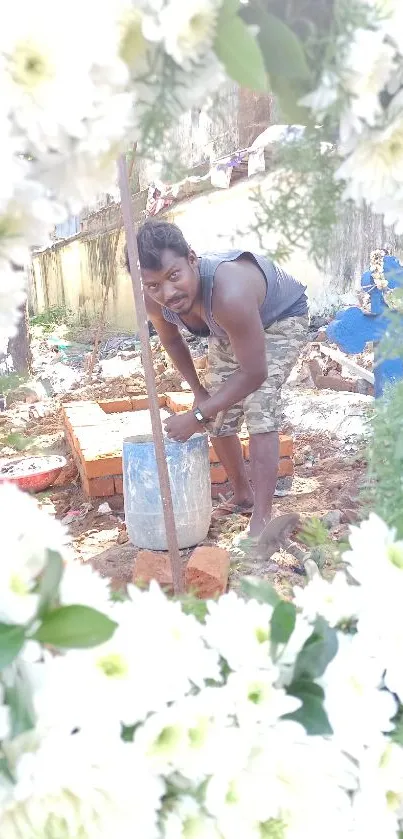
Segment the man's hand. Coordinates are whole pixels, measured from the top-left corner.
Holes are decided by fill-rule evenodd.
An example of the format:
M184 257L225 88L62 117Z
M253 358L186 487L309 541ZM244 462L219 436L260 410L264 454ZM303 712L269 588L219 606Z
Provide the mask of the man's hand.
M179 442L186 442L193 434L198 433L203 430L200 424L192 412L187 412L171 416L164 420L165 429L168 437Z

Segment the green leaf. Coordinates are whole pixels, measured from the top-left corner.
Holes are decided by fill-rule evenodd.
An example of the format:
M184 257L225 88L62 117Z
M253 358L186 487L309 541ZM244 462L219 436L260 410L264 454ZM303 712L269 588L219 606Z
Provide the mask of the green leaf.
M34 715L28 683L22 678L20 673L16 672L13 683L5 687L5 703L9 706L10 714L11 734L13 738L33 728L34 726Z
M272 91L276 96L279 102L280 108L284 118L288 124L292 124L307 125L310 120L310 111L297 103L308 90L297 82L278 75L272 74L270 77L270 86Z
M275 644L286 644L288 641L295 627L296 619L296 607L291 603L286 601L282 601L276 606L271 619L271 641Z
M270 584L263 580L256 578L243 578L241 581L241 591L248 597L257 600L258 602L268 604L276 607L278 603L282 602L275 590Z
M292 29L278 17L262 8L257 8L253 6L246 6L241 13L242 18L249 24L256 24L259 28L258 39L263 56L267 71L270 77L274 74L283 78L303 81L308 81L311 75L302 43Z
M240 0L223 0L222 4L220 8L218 22L218 29L225 20L236 15L239 9L240 5Z
M204 623L208 610L206 601L200 599L195 596L189 594L179 598L183 612L188 615L193 615L200 623Z
M48 550L47 555L47 563L39 584L39 593L40 597L39 601L38 616L42 617L50 607L52 603L57 597L61 578L63 573L63 562L61 556L54 551Z
M268 79L262 54L258 43L244 22L237 16L225 17L218 24L214 47L215 53L224 66L229 77L244 87L257 91L266 92L268 88Z
M17 656L24 645L25 639L25 629L23 626L0 623L0 671L8 667Z
M292 683L289 687L287 693L301 700L302 706L294 712L285 716L284 719L293 720L302 724L309 735L323 735L332 734L332 730L325 710L323 706L324 692L320 686L308 680L301 679Z
M11 772L8 763L7 759L4 757L0 759L0 774L2 774L7 780L9 782L14 785L16 781Z
M336 654L338 647L337 634L335 630L330 628L324 620L319 618L316 622L312 635L308 638L297 657L294 669L294 681L302 678L310 680L322 676L330 662Z
M62 648L87 648L99 645L109 640L112 636L117 625L105 615L94 609L81 605L72 605L58 608L46 614L40 626L32 637L39 642Z

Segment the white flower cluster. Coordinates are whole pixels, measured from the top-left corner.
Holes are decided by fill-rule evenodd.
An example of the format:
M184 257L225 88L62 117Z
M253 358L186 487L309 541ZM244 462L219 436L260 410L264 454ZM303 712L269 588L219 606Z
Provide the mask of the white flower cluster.
M320 118L331 108L340 110L340 151L344 160L338 171L338 177L346 182L345 195L359 205L365 201L377 213L385 215L385 224L395 225L397 233L403 230L403 6L400 0L356 0L355 8L361 4L363 11L368 13L368 28L358 28L341 37L337 46L335 66L324 72L319 88L303 100Z
M212 48L221 0L105 0L72 0L65 14L51 0L16 0L2 14L0 30L0 133L2 153L0 163L0 341L12 335L17 322L17 310L25 298L25 269L29 261L30 249L46 243L53 226L64 219L69 211L76 212L100 191L108 191L114 183L116 157L144 134L154 108L160 116L166 108L166 119L178 114L218 87L224 75Z
M0 599L0 835L12 839L108 839L112 836L150 839L297 839L347 836L360 839L373 829L378 836L396 838L403 819L403 749L391 739L403 695L402 656L403 546L376 516L352 531L348 565L356 584L350 585L342 574L329 583L317 577L295 595L299 610L286 642L275 641L273 624L276 605L238 598L233 592L207 604L206 618L200 622L153 584L146 593L130 587L128 599L120 603L110 598L108 586L90 568L65 561L64 573L54 594L49 587L49 551L65 551L63 530L54 522L49 526L33 501L25 498L24 529L30 532L30 539L10 528L3 536ZM56 655L53 643L41 644L40 625L60 631L60 615L81 608L85 615L95 609L117 625L107 641L83 650L61 639ZM294 682L302 650L317 667L319 663L312 629L323 617L338 635L339 648L325 672L312 683L302 671ZM321 696L333 731L313 737L293 716L301 710L302 700L290 691L296 684L310 707L311 722L325 712L316 706ZM4 487L0 492L0 505L11 513L19 492ZM12 661L5 661L23 621L27 638ZM48 596L47 619L43 612L44 592Z

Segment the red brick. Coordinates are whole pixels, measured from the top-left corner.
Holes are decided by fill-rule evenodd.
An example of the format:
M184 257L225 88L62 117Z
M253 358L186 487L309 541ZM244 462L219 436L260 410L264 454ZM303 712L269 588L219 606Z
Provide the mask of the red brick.
M133 411L148 410L149 408L149 400L147 396L143 395L137 396L131 396L132 409ZM158 401L159 407L165 407L166 403L166 399L165 395L158 395Z
M341 377L331 376L323 376L323 375L316 378L315 384L318 389L330 389L335 391L339 391L356 392L356 382L350 381Z
M148 585L152 580L156 580L160 586L172 594L173 590L172 574L169 556L167 553L155 553L147 550L143 550L138 553L135 563L133 575L133 582L137 584Z
M293 457L293 440L291 436L283 434L279 434L280 446L280 457Z
M221 496L225 498L229 492L231 488L229 483L227 480L225 483L219 484L212 484L211 489L211 495L214 500L219 499Z
M107 497L113 495L115 491L114 486L114 480L112 476L92 479L89 480L86 476L82 476L82 485L86 495L91 498L96 497Z
M114 477L114 481L115 493L118 494L123 494L123 476L121 475L115 475Z
M194 402L194 397L193 393L185 392L168 392L166 395L166 403L169 408L176 413L184 412L191 410Z
M217 455L211 442L209 440L209 457L210 463L219 463L219 459Z
M108 414L113 413L118 413L130 411L132 410L132 400L128 397L118 399L112 399L102 400L97 403L103 412Z
M123 473L122 456L114 456L108 457L106 456L94 457L89 456L85 451L82 454L82 458L86 475L89 479L106 477Z
M63 411L66 425L72 429L76 427L81 427L92 426L104 420L104 413L96 402L78 402L70 406L64 406Z
M215 547L200 546L194 551L188 563L185 573L185 586L187 591L195 593L199 597L205 599L215 597L225 592L228 585L228 578L230 567L230 557L229 552L221 548Z
M294 465L292 459L285 457L286 458L281 458L279 462L278 477L283 477L292 476L294 473Z
M69 461L63 469L54 483L54 486L65 486L75 481L78 477L78 469L75 462L70 457Z
M210 464L210 475L212 484L223 483L227 480L227 474L224 468L220 463L215 464Z

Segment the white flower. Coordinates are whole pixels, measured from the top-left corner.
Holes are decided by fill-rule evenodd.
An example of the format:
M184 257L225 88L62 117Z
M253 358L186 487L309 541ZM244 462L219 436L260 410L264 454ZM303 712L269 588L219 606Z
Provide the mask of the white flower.
M303 615L310 621L314 622L317 616L323 617L332 628L358 617L360 598L360 587L349 584L343 572L338 572L331 581L327 581L318 574L304 588L298 587L294 588L295 605L302 610Z
M220 839L220 835L213 819L207 815L197 801L189 796L185 796L176 800L173 808L169 810L164 819L163 826L163 831L164 839Z
M311 836L320 839L324 832L333 837L344 835L350 816L350 804L345 790L355 786L349 763L331 743L319 738L308 737L297 723L282 722L272 729L263 730L259 739L242 766L228 762L227 772L215 773L207 785L205 801L207 809L217 820L218 827L223 836L228 838L239 835L250 837L290 836L296 839Z
M351 97L350 106L353 113L370 125L374 125L377 118L381 113L380 93L384 90L395 69L396 53L394 48L384 40L384 32L375 30L356 29L345 58L343 70L343 79L344 85Z
M368 519L362 522L359 527L355 526L350 528L349 540L351 549L343 555L343 559L347 563L349 572L353 578L365 588L366 597L371 590L376 597L378 592L372 586L392 586L392 595L396 585L399 589L403 583L403 542L395 542L395 532L391 529L376 514L371 513Z
M374 211L379 206L378 202L398 198L402 193L403 171L403 118L397 118L382 130L375 130L365 133L352 152L343 162L336 173L336 177L346 181L345 198L351 198L355 203L360 204L364 201L372 205Z
M180 0L169 0L162 11L160 17L160 24L163 35L163 43L168 54L180 65L185 65L190 62L196 62L205 55L212 45L214 39L219 9L222 4L221 0L187 0L186 5Z
M49 239L49 233L55 223L63 220L64 214L60 207L46 197L44 188L37 182L26 179L21 186L17 186L13 195L0 218L0 258L8 261L18 266L28 266L30 257L29 246L38 246L46 244Z
M126 839L136 836L152 839L157 836L157 813L164 790L162 782L151 775L131 744L125 744L118 739L111 741L103 736L89 740L80 733L64 736L48 735L42 738L38 731L32 731L3 746L4 752L16 781L14 788L2 782L0 788L0 834L8 839L30 839L34 836L56 836L60 839L107 839L115 835Z
M18 325L21 315L20 307L25 303L26 297L26 276L24 271L14 271L11 267L9 261L0 258L0 345L8 341L9 338L16 334Z
M273 611L272 607L266 604L261 604L254 600L245 601L237 597L235 593L231 592L220 598L218 602L208 602L208 613L203 631L204 636L208 644L222 656L232 670L254 667L271 668L273 664L270 655L270 622Z
M107 2L99 8L90 0L83 4L72 0L71 16L63 20L48 0L37 0L34 12L32 5L22 0L16 0L2 27L0 35L0 56L4 55L4 65L9 81L10 97L13 104L12 118L18 130L27 136L37 155L49 149L58 150L65 140L65 134L78 138L82 136L85 121L89 118L102 90L96 83L93 73L107 66L110 72L110 88L112 93L115 67L124 68L117 55L118 31L111 4ZM92 20L93 36L90 40L86 37L87 27ZM81 28L76 27L76 14L80 14ZM71 61L71 46L74 42L74 62ZM121 81L125 83L126 75L121 72Z
M202 688L206 679L218 681L220 677L217 655L206 647L201 636L201 626L194 617L183 614L180 604L168 600L155 584L149 592L132 592L135 602L115 603L109 616L119 624L111 639L106 643L92 649L67 652L63 659L54 663L52 683L47 682L37 699L42 719L55 718L56 726L60 717L57 707L64 708L63 696L68 692L69 698L68 711L75 725L90 727L97 724L102 715L113 725L121 722L129 726L145 719L149 713L164 710L167 704L183 697L194 687ZM95 696L96 710L92 710Z
M4 704L4 698L5 690L2 684L0 684L0 742L4 740L9 736L10 732L10 710L8 706Z
M359 762L359 789L354 797L354 817L357 836L372 835L382 836L386 839L394 839L398 834L399 822L403 817L403 749L399 746L384 739L378 744L365 750Z
M3 485L0 489L2 559L0 563L0 622L23 624L33 618L37 608L39 596L34 591L38 577L45 567L48 549L61 553L65 552L66 537L61 524L39 509L35 501L12 486Z
M261 721L265 725L275 725L281 717L298 709L301 704L300 700L286 694L284 690L276 686L279 671L274 668L270 670L256 670L246 668L229 674L226 687L222 689L225 693L227 709L228 713L234 713L241 725L255 724Z
M371 652L359 636L346 636L338 633L339 647L338 652L327 668L321 682L325 692L325 708L336 740L344 750L353 756L360 753L363 747L376 743L383 732L387 732L393 729L392 721L397 709L395 700L391 694L382 689L383 665Z
M300 100L300 104L312 110L318 115L322 115L337 101L338 95L338 88L340 81L338 76L334 73L328 71L323 74L319 87L315 90L305 96Z
M148 717L144 724L137 729L135 736L135 745L150 763L152 770L157 773L166 775L177 771L183 776L199 784L207 776L220 771L220 762L229 758L224 756L227 745L226 727L230 721L223 716L221 707L222 697L217 696L218 721L214 717L214 696L204 696L203 692L196 696L189 696L157 713ZM222 689L217 687L213 692L220 694Z
M65 565L62 578L59 589L59 596L61 605L73 605L78 604L88 606L106 614L110 612L112 607L110 600L110 592L109 579L102 578L92 567L89 563L85 564L72 560Z

